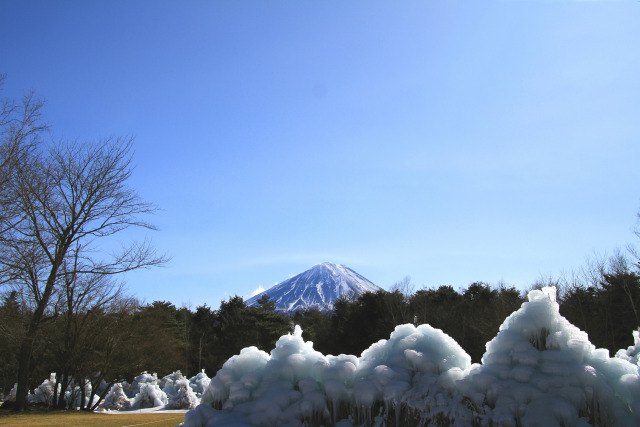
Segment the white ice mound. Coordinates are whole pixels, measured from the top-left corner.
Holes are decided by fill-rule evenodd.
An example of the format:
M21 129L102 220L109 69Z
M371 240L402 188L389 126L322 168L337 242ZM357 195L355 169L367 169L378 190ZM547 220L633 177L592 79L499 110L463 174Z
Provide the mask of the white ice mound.
M160 388L157 384L150 382L140 384L140 390L134 397L131 403L131 409L137 409L159 407L163 407L168 404L168 400L167 396Z
M211 379L205 374L204 369L195 376L189 379L190 386L198 398L202 397L201 396L209 386Z
M162 378L160 382L160 386L163 392L166 394L168 402L166 406L169 409L194 409L199 404L199 400L196 395L196 394L190 386L190 382L184 377L180 371L177 371Z
M502 325L497 336L487 344L481 365L476 365L471 368L462 382L458 384L459 389L480 408L484 407L484 416L499 425L526 426L639 425L640 420L636 406L640 400L637 372L631 364L619 359L610 359L607 350L597 349L589 342L587 334L568 322L559 312L559 307L555 299L555 287L531 291L528 296L529 301L524 303L520 309L508 317Z
M51 405L53 401L54 390L56 383L56 377L55 373L52 373L49 379L45 380L41 385L34 389L34 393L28 395L28 399L29 403L36 404L43 404L47 406ZM57 390L60 392L60 389Z
M362 353L356 373L356 383L353 390L353 398L356 410L355 419L360 423L372 424L377 411L382 417L395 419L395 425L409 425L432 419L439 418L448 425L469 425L472 419L471 412L462 402L462 397L456 391L455 383L464 376L464 371L471 366L471 358L453 339L440 330L425 324L417 327L407 324L396 327L389 340L381 340ZM378 409L381 402L383 407Z
M253 347L243 349L240 354L229 359L211 381L202 398L202 404L185 415L184 426L191 427L233 425L273 426L290 425L346 425L555 426L640 426L640 384L637 365L629 361L637 360L638 334L635 347L616 358L610 358L607 350L597 349L589 342L587 335L560 316L554 287L529 292L529 301L505 320L495 338L489 342L481 364L471 365L469 356L452 338L428 325L401 325L396 327L389 339L374 344L359 357L347 355L325 356L314 350L311 342L304 342L299 326L292 334L281 337L270 355Z
M109 410L125 410L131 408L131 402L124 392L123 387L121 383L115 383L110 389L105 398L101 406L103 408Z
M382 340L365 350L360 358L348 355L326 356L313 349L313 343L303 341L301 328L297 325L294 333L281 337L270 355L253 347L246 348L226 362L211 381L201 400L222 410L217 411L206 405L201 405L185 417L185 426L219 425L244 423L249 425L268 426L305 423L314 425L335 423L350 417L358 423L371 423L376 415L399 417L401 403L406 395L430 394L423 386L427 375L432 379L432 390L442 388L442 394L449 396L447 387L452 388L454 383L470 365L470 356L451 338L442 332L427 325L402 325L397 327L388 340Z
M140 375L136 376L131 384L125 382L121 382L123 390L127 396L132 399L139 393L141 388L143 384L158 384L158 379L156 373L150 374L146 371L143 371Z

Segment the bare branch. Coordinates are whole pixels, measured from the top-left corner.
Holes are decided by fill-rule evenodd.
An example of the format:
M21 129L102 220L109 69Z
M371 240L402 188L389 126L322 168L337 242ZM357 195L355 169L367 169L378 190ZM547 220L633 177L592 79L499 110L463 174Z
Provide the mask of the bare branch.
M149 241L133 242L106 260L100 258L93 245L130 228L157 229L144 218L158 210L156 206L141 199L128 183L132 173L132 138L109 138L94 142L54 142L46 149L41 146L41 134L47 130L41 119L42 102L29 93L20 104L7 100L0 102L0 284L8 285L17 291L33 310L19 351L18 390L21 401L18 406L25 403L27 380L34 340L42 322L49 316L64 312L69 315L83 313L73 327L82 328L90 310L103 308L122 294L122 285L112 281L114 275L132 270L164 265L169 258L157 254Z

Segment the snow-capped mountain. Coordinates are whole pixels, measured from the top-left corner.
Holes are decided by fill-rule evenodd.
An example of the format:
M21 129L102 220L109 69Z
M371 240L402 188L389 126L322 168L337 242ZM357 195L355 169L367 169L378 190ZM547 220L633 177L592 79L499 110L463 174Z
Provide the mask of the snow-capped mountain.
M254 296L246 302L248 306L258 306L257 301L265 294L269 296L270 300L275 302L277 311L294 312L299 309L310 308L317 308L321 310L332 310L334 303L342 294L356 297L363 293L370 292L375 292L381 289L367 279L345 265L323 263L317 265L306 271L282 282L263 292Z

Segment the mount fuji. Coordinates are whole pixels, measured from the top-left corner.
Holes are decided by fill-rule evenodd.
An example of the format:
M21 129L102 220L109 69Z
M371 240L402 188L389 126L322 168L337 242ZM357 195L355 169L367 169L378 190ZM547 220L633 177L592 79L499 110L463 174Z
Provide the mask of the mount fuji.
M368 292L375 292L382 289L345 265L326 263L321 263L308 270L282 282L263 292L254 296L246 301L247 306L258 306L257 302L264 294L268 295L271 301L275 302L276 310L284 312L293 312L307 308L316 308L320 310L332 310L335 301L343 295L358 297L361 294Z

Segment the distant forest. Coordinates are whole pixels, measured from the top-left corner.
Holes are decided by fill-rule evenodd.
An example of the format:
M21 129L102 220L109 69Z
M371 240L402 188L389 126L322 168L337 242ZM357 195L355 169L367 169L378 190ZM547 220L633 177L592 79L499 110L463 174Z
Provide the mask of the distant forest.
M297 323L302 327L304 340L314 342L314 349L326 354L358 354L380 339L386 339L397 325L408 323L427 323L453 337L470 355L474 362L480 362L487 342L495 337L502 322L525 301L526 293L504 284L492 285L477 281L458 291L451 286L416 289L408 277L392 286L390 291L363 294L357 298L344 297L337 301L332 312L310 309L287 315L275 311L273 302L263 297L258 307L248 307L239 295L222 302L217 311L205 304L193 310L160 300L147 305L121 296L99 306L57 307L49 313L33 345L33 367L29 388L33 389L53 372L68 382L89 377L94 383L130 380L142 371L157 372L160 377L179 369L188 378L204 369L211 378L227 359L249 345L269 352L279 337L290 332ZM542 280L530 287L557 286L561 314L589 335L589 339L596 347L607 348L612 354L633 344L632 332L640 325L640 280L638 264L619 254L608 259L591 263L580 272L568 278ZM3 295L0 310L0 394L7 394L16 381L17 359L20 342L32 312L16 291Z

